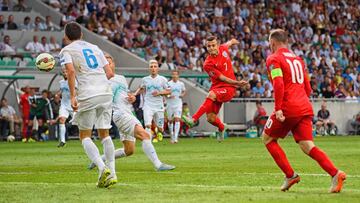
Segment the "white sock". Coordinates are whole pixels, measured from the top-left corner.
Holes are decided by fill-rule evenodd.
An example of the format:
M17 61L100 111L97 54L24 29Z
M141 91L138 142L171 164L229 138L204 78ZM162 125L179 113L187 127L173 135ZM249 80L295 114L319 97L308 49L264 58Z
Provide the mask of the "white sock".
M175 127L174 138L175 136L174 140L177 141L178 141L178 137L180 129L180 122L175 122Z
M115 150L114 145L110 136L108 136L101 141L101 142L103 146L104 153L107 165L109 168L111 172L114 176L116 176L115 165Z
M152 136L151 129L147 127L146 126L145 130L149 135L150 136L150 140L152 140Z
M59 124L60 138L60 142L66 143L64 142L66 142L65 139L66 129L65 124Z
M99 151L97 147L89 137L82 139L82 144L85 151L89 159L98 167L100 173L105 167L105 165L101 158Z
M115 159L122 158L122 157L126 157L126 155L124 149L125 148L120 148L116 150L115 151ZM105 159L105 155L102 155L101 157L104 162L106 158Z
M153 164L156 167L154 168L159 168L162 163L161 162L158 158L157 154L154 147L151 142L150 140L143 140L142 143L142 148L144 152L149 159Z
M173 122L169 122L168 124L171 137L171 140L174 141L175 140L174 137L174 127Z

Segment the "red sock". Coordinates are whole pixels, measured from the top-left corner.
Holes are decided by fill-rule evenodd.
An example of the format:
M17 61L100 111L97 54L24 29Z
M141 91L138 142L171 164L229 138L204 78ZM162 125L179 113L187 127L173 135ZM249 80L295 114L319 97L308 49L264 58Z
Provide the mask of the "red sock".
M289 178L293 177L294 173L294 172L292 168L289 163L285 153L282 149L278 144L277 141L272 141L265 146L273 158L276 163L285 174L287 178Z
M210 111L212 108L213 103L214 101L208 98L206 98L204 102L200 107L198 110L192 117L196 123L196 121L198 121L201 116L205 113L210 112Z
M309 155L310 157L318 162L318 163L327 173L333 177L334 176L335 176L338 170L334 165L330 159L328 157L322 150L317 147L314 147L310 150Z
M220 132L222 132L224 129L224 125L218 117L217 116L215 122L211 123L213 125L217 127Z

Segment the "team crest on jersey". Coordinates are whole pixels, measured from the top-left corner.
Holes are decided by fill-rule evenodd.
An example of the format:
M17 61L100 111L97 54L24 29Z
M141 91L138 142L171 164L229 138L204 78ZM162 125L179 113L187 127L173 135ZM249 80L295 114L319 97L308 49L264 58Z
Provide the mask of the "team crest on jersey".
M228 56L228 54L224 51L223 50L222 54L226 59Z

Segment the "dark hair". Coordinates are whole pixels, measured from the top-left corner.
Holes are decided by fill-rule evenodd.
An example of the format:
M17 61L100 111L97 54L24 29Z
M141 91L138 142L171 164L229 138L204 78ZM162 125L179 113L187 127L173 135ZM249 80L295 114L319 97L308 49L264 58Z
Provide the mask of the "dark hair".
M79 40L81 38L82 30L81 32L81 27L78 23L74 22L70 22L65 25L65 34L68 38L68 39L72 41L77 40Z
M210 42L209 41L217 40L217 37L213 35L211 35L207 37L206 41Z
M269 39L273 39L279 42L286 43L288 42L288 36L286 32L284 30L280 29L274 29L276 30L272 30L270 33Z
M47 93L48 95L49 92L48 91L44 89L42 92L42 94Z
M262 102L260 101L256 101L256 105L262 105Z

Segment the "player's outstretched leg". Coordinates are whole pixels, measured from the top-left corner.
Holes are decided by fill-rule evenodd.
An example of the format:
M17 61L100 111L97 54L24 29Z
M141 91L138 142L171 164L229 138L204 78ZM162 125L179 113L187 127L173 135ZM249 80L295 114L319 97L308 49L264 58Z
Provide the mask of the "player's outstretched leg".
M326 154L326 153L316 146L315 145L313 141L307 140L305 141L300 141L299 144L300 148L301 147L302 151L313 159L318 162L322 169L326 171L332 178L332 180L330 190L331 193L336 193L341 192L343 185L344 182L346 178L346 174L344 172L337 169L329 158Z
M120 149L116 149L115 152L115 159L116 159L128 156L132 154L133 153L129 154L130 152L126 151L128 152L126 153L124 148L118 148ZM91 170L95 168L96 167L95 163L91 162L93 163L91 163L88 165L88 169ZM103 155L101 155L102 160L105 162L106 160L104 153Z
M99 171L99 176L97 184L97 186L101 188L105 186L105 182L108 177L111 173L111 171L106 167L105 163L101 159L99 151L97 147L93 142L90 137L91 135L91 130L80 130L79 135L80 133L80 138L85 151L89 159L98 167Z
M155 149L151 142L149 135L142 127L141 125L136 125L135 130L135 137L140 140L142 141L142 148L144 152L148 158L153 164L157 171L160 171L171 170L175 169L175 166L169 165L161 162L158 157Z
M286 191L290 189L292 185L296 184L296 183L300 182L300 176L294 172L287 158L285 153L277 142L277 139L271 137L263 133L263 142L271 155L278 166L283 172L286 175L285 180L282 186L281 187L281 191Z
M216 99L216 96L214 92L212 91L210 91L208 96L205 100L203 104L201 105L197 111L192 117L193 118L189 118L185 116L182 117L182 118L187 125L191 128L192 127L194 127L195 123L199 120L202 115L206 113L212 112L214 103Z
M217 138L219 142L223 141L224 139L224 134L226 130L225 128L226 128L224 124L217 116L215 113L208 113L207 116L207 121L214 126L217 127L219 132Z

